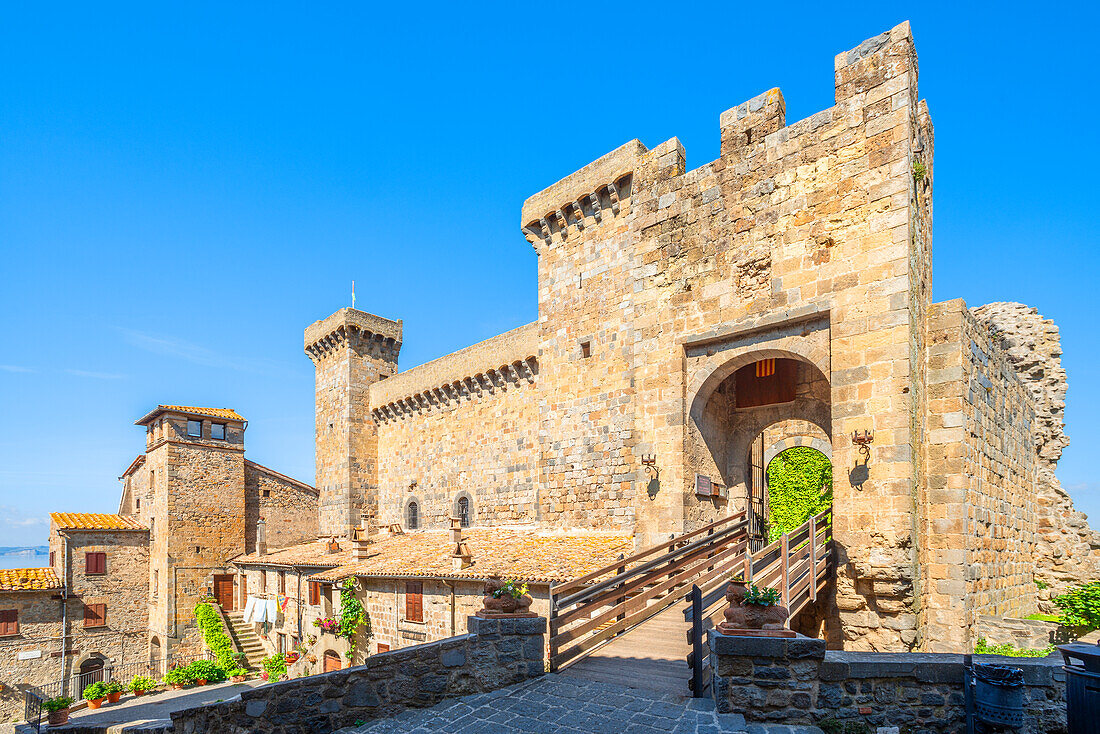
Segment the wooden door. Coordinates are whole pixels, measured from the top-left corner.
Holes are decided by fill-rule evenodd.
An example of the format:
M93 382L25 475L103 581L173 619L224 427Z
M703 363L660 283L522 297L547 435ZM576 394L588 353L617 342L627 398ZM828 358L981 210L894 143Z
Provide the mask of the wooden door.
M761 433L751 444L749 455L750 474L748 478L747 489L747 514L749 521L750 548L754 552L763 548L766 544L768 534L767 525L768 500L766 482L766 468L764 464L764 437Z
M239 576L239 605L242 610L244 610L247 603L247 578L246 574L242 573Z
M226 611L232 611L234 608L234 579L233 575L214 575L213 580L214 596L218 604Z
M341 670L341 663L339 654L331 650L324 652L323 667L324 672L329 672Z

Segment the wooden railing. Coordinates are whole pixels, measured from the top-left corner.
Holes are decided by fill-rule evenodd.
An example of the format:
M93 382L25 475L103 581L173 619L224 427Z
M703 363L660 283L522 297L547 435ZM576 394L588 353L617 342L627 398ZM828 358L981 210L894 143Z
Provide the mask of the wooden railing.
M831 508L810 518L794 532L787 534L756 552L743 558L740 572L735 574L750 584L778 589L784 606L788 607L791 618L815 600L818 593L827 583L832 556ZM685 621L691 624L687 639L692 648L687 660L691 673L690 686L694 697L704 697L709 687L709 666L704 663L708 652L705 638L706 630L713 625L711 618L724 608L724 598L727 579L719 579L708 585L696 584L688 595L692 605L684 611Z
M629 556L582 577L551 587L550 666L553 671L584 655L688 597L695 586L707 597L720 593L731 576L742 574L755 584L777 586L793 614L814 599L825 580L830 533L829 512L820 514L796 531L752 554L749 550L748 520L742 511L694 531ZM809 544L812 526L815 542Z

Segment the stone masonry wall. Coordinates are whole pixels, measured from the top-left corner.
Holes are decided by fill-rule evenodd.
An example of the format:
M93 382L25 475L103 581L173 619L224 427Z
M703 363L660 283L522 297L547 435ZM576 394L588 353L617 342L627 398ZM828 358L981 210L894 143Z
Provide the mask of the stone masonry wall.
M357 667L243 690L238 699L172 713L173 730L179 734L197 734L201 732L305 734L326 733L355 722L393 716L408 708L430 707L445 698L490 691L542 675L546 622L545 618L492 620L473 618L469 620L470 634L373 656Z
M0 592L0 610L17 610L20 632L14 636L0 637L0 722L22 721L24 709L23 693L28 686L38 686L59 681L63 676L60 657L62 628L60 601L54 598L60 590L25 592ZM20 653L27 659L19 660Z
M1036 458L1031 438L1034 415L1032 400L1003 354L992 345L984 327L971 316L961 299L933 305L929 317L928 385L930 405L925 453L927 470L921 529L924 649L937 652L970 650L976 639L972 631L979 616L1024 615L1034 611L1034 575Z
M318 537L318 492L313 488L253 462L245 460L245 533L244 544L246 553L255 553L257 521L261 518L265 520L267 549L273 550L309 541Z
M824 641L807 638L779 639L723 636L712 629L709 640L713 678L712 690L719 713L741 713L747 721L788 724L816 724L833 719L844 725L863 725L873 731L878 727L899 727L901 731L912 731L960 734L966 730L963 685L964 661L962 655L923 653L881 653L826 651ZM1057 734L1066 732L1065 678L1060 657L1029 659L981 656L980 661L1023 668L1025 721L1021 734Z
M1073 501L1056 476L1057 463L1069 440L1064 431L1064 414L1067 385L1065 371L1061 364L1061 348L1058 328L1035 309L1018 303L992 303L972 310L975 317L988 326L992 338L1007 355L1020 378L1034 398L1036 408L1034 440L1039 462L1036 495L1038 537L1035 552L1036 578L1049 586L1038 591L1043 612L1057 611L1049 600L1074 584L1100 579L1100 534L1091 529L1085 515L1074 508Z

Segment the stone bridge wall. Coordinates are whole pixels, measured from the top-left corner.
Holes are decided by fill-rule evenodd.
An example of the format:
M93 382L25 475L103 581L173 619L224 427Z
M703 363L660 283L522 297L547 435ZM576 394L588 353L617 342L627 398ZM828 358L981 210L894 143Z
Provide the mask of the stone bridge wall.
M742 713L748 721L793 724L813 724L832 719L842 722L863 722L873 731L878 727L899 727L901 731L963 732L965 723L964 656L953 654L915 653L826 652L824 641L810 638L785 639L724 636L712 630L709 639L713 675L713 693L719 713ZM1025 725L1019 730L1022 734L1053 734L1066 731L1065 675L1059 657L1032 659L981 656L982 661L1022 668L1024 672Z
M256 732L278 734L310 734L329 732L362 720L391 717L408 708L430 707L443 699L490 691L544 674L543 654L547 624L545 618L487 620L471 616L468 621L469 634L372 656L363 665L339 671L266 685L241 692L240 699L175 712L171 715L175 734L198 734L209 731L224 734L248 734Z

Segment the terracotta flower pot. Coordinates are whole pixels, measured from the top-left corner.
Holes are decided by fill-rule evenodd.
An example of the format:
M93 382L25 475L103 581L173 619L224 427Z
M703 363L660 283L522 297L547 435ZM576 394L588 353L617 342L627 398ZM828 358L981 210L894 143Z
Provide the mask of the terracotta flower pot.
M135 696L141 696L145 694L145 690L136 690L132 691Z
M185 686L184 684L180 683L172 683L171 686L173 690L182 690Z
M777 605L769 606L744 603L748 585L739 581L731 581L727 587L725 597L729 605L723 613L724 621L717 627L722 634L744 634L751 635L755 632L763 636L774 636L795 637L795 632L786 629L786 622L789 616L789 611L786 607Z
M196 683L201 686L202 685L206 685L207 681L206 679L197 679Z
M490 579L485 585L483 601L483 608L475 615L483 618L502 617L532 617L537 616L529 611L534 599L527 594L517 598L505 593L498 597L493 595L503 587L503 582L498 579Z
M247 676L243 675L236 675L231 677L231 681L237 683L244 682L247 680Z
M106 698L98 698L96 699L91 699L87 701L89 709L97 709L101 707Z
M285 660L287 664L292 664L298 660L300 656L296 651L291 653L285 653Z
M120 699L123 692L113 692L109 693L107 699L109 703L117 703Z
M51 726L58 726L66 724L69 718L70 709L67 707L54 711L48 712L48 724Z

